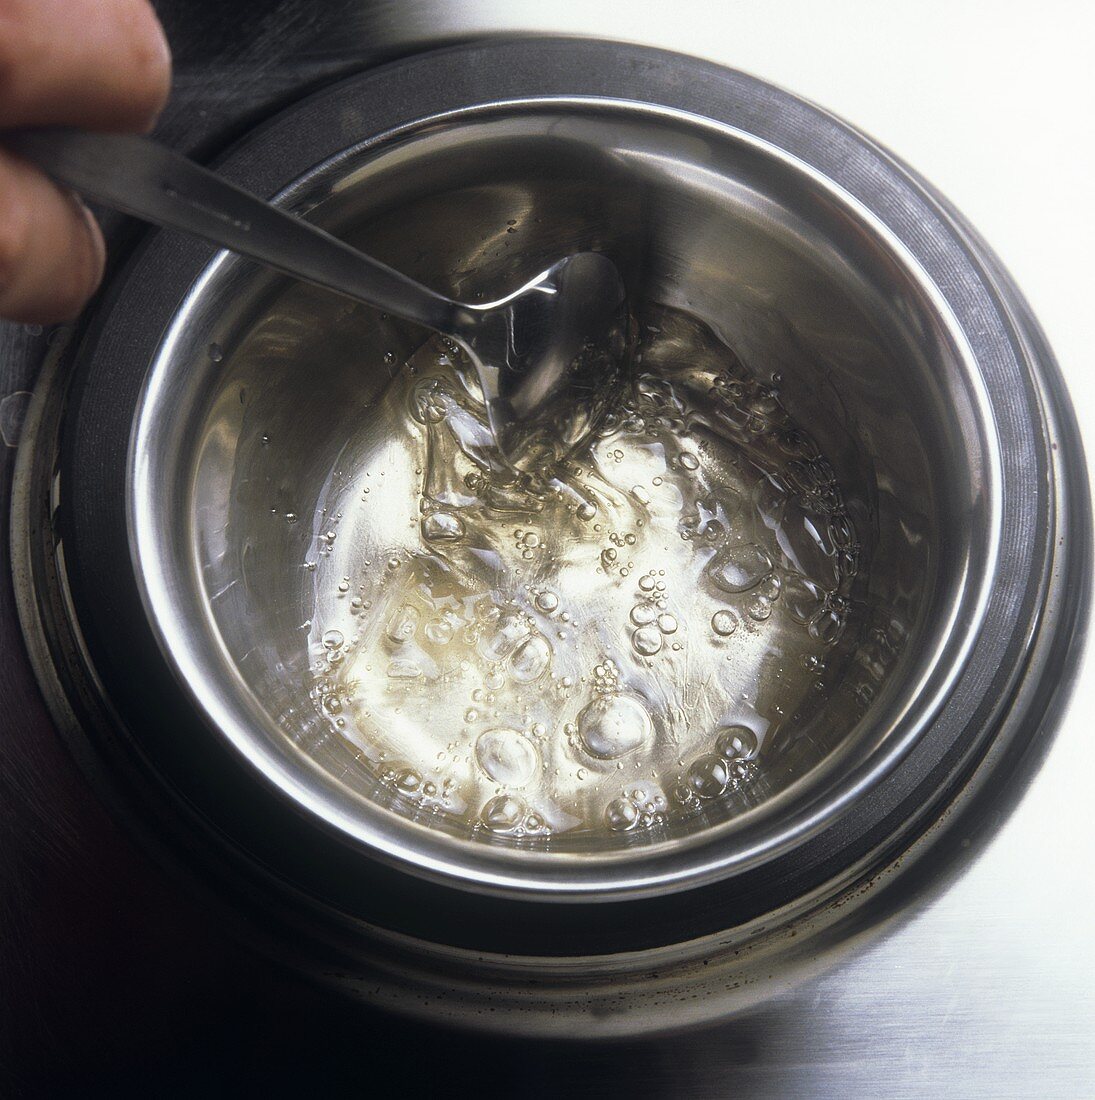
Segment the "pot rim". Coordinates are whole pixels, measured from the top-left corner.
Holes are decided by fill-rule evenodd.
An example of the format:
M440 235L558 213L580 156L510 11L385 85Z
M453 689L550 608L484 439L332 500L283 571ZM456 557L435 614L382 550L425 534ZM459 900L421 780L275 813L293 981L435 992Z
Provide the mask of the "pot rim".
M654 120L758 151L819 189L889 256L903 283L930 304L976 409L986 512L984 529L970 550L967 575L953 594L936 647L916 664L917 675L903 687L896 722L862 737L874 747L822 795L808 797L810 773L750 813L746 825L735 819L708 827L687 838L595 855L488 846L448 834L358 797L340 800L317 769L296 769L273 751L209 679L209 657L178 597L180 586L164 561L169 558L154 508L158 490L147 464L169 396L173 356L186 342L193 315L243 261L223 251L205 268L174 315L147 374L130 439L126 488L129 548L140 595L161 650L191 702L268 783L323 824L404 871L470 890L551 901L608 901L692 888L723 879L787 853L838 820L891 772L940 712L964 670L983 623L995 577L1001 534L1001 479L999 445L990 402L973 351L944 297L904 243L864 204L800 158L737 127L675 109L629 100L553 96L506 100L427 115L339 151L279 191L275 201L296 211L307 211L343 180L366 169L376 157L426 131L530 113L595 113ZM202 608L207 633L218 645L221 663L232 664L207 608Z

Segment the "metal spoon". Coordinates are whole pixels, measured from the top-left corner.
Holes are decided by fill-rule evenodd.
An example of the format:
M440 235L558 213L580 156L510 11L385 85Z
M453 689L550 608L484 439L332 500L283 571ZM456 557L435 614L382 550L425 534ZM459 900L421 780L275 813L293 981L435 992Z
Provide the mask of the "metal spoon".
M344 243L319 228L256 197L174 151L147 138L50 128L4 134L3 142L59 182L96 201L155 224L189 232L296 278L334 290L435 330L457 341L468 352L478 374L494 438L506 462L519 469L559 460L585 440L601 420L624 373L627 348L627 309L623 284L616 266L601 253L581 252L562 259L507 296L488 303L465 304L442 296Z

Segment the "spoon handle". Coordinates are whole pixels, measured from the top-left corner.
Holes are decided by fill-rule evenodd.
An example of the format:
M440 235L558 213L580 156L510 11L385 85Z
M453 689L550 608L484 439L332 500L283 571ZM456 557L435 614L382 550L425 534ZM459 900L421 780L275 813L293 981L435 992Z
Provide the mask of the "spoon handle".
M3 145L32 162L57 181L95 201L154 224L188 232L289 275L332 290L441 331L450 332L457 304L360 252L308 222L266 202L163 145L139 136L92 133L68 128L40 128L4 133Z

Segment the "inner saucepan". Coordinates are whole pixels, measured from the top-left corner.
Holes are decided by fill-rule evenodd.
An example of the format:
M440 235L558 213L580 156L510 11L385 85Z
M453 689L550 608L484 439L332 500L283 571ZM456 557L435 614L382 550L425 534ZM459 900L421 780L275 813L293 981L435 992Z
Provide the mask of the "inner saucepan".
M805 166L725 128L632 105L550 103L451 116L349 152L288 189L282 200L344 239L437 290L466 301L500 297L569 252L603 250L624 273L636 327L633 383L592 444L559 467L513 478L495 463L475 381L455 344L378 311L221 255L190 293L154 362L135 428L130 496L133 543L149 611L168 654L208 718L274 784L371 853L422 873L479 882L610 891L726 873L797 842L879 781L937 711L975 629L994 538L994 441L971 364L935 292L879 225Z

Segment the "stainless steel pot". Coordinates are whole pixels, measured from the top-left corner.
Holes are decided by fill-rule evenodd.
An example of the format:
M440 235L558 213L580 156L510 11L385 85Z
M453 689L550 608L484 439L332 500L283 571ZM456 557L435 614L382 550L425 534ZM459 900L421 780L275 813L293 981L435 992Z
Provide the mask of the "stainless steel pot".
M873 609L813 721L816 733L755 807L636 845L482 845L391 811L390 796L355 772L346 741L330 736L307 696L307 651L300 624L312 611L300 532L269 516L283 499L307 514L348 459L346 447L384 381L374 365L421 342L411 328L162 233L151 237L85 343L71 390L59 376L41 386L34 455L23 464L30 500L42 504L55 457L58 555L28 515L21 544L39 596L23 608L42 674L103 761L114 798L239 909L259 909L273 948L381 1003L485 1026L604 1035L709 1018L756 998L847 939L846 912L864 905L864 886L896 858L915 865L929 825L984 781L986 759L1036 732L1055 697L1081 612L1063 594L1087 582L1086 491L1070 417L1049 356L1015 292L971 231L914 175L853 130L794 97L744 76L683 57L595 42L532 41L458 47L364 74L306 100L236 147L221 164L226 175L280 200L444 293L491 295L573 250L603 248L621 264L638 307L676 306L710 324L752 370L780 373L783 400L832 462L863 537L862 602Z

